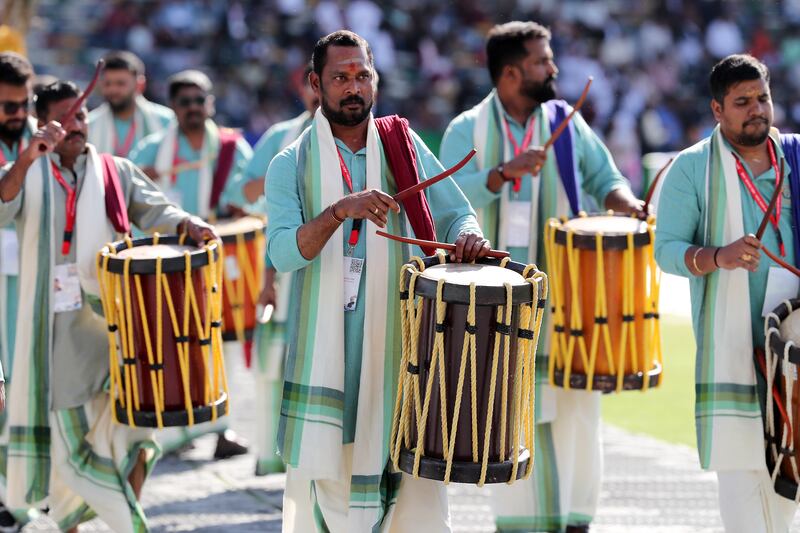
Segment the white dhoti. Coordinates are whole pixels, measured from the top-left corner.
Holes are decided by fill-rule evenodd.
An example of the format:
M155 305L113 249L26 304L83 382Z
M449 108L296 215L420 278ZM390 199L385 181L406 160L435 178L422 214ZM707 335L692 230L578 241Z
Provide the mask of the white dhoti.
M138 533L147 530L144 512L127 478L137 462L140 450L146 451L146 473L150 472L160 451L153 440L153 430L145 428L134 428L114 423L109 406L109 396L104 391L80 407L50 412L51 436L51 468L48 501L51 516L64 531L96 515L117 533Z
M283 510L283 533L305 533L329 531L333 533L349 533L347 516L350 496L350 476L352 472L353 445L345 445L343 449L344 456L345 480L312 480L304 477L291 467L287 468ZM384 533L439 533L451 531L449 509L446 487L442 482L425 479L417 479L403 473L396 502L389 510L380 529Z
M720 511L725 531L729 533L784 533L789 532L798 504L779 495L774 491L772 482L766 468L757 471L753 470L717 471L719 486L719 497Z
M602 447L600 429L600 405L601 393L554 388L556 415L552 422L536 424L535 429L535 459L533 475L527 480L517 481L511 485L499 484L490 486L492 507L496 517L496 528L501 532L561 531L568 525L584 525L590 523L596 512L602 477Z

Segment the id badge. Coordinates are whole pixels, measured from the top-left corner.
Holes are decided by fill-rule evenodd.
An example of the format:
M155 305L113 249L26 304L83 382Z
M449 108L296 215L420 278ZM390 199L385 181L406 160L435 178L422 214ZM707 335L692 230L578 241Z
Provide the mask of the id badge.
M16 231L9 229L2 229L0 232L0 274L8 276L15 276L19 275L19 245Z
M781 267L770 267L768 275L767 285L762 312L762 317L766 317L770 313L785 300L797 297L800 290L800 279L789 271Z
M343 257L344 297L344 311L355 311L357 305L359 293L360 281L363 269L364 259L347 256Z
M531 201L510 201L508 205L507 213L505 215L507 220L506 225L506 246L511 247L528 247L530 243L531 205Z
M54 312L59 313L79 310L82 306L82 297L77 265L76 263L56 265L53 278L54 288Z

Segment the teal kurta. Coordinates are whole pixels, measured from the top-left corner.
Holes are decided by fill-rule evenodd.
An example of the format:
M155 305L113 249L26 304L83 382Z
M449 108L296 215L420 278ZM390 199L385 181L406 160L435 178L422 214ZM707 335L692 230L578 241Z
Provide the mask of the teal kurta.
M243 171L252 155L252 147L241 137L237 142L235 151L234 162L220 200L222 206L229 204L240 206L245 205L242 189L243 183ZM200 171L196 169L191 169L178 173L175 185L181 196L181 207L191 213L199 213L198 196L198 182ZM138 166L142 168L154 166L159 148L167 134L167 130L151 135L140 141L131 153L131 160ZM180 162L196 162L202 160L203 154L192 147L185 136L179 130L178 137L178 158ZM216 155L210 162L211 168L215 170L217 163Z
M281 272L291 272L306 267L311 262L303 257L298 247L296 237L297 231L304 222L298 188L297 163L299 144L293 144L273 158L267 173L266 189L267 209L269 218L268 239L268 254L272 259L277 270ZM480 232L474 213L464 195L452 180L447 179L425 190L437 231L437 239L453 243L460 233L466 231ZM346 444L354 441L362 358L364 311L363 298L359 297L355 311L345 313L345 396L343 440ZM351 175L354 191L364 190L366 183L366 148L360 150L354 154L344 143L336 139L337 146ZM443 171L442 166L416 134L411 132L418 158L417 163L420 180L433 176ZM366 247L366 241L363 229L352 256L366 259L358 293L362 295L369 263ZM353 220L349 219L344 223L342 247L346 254ZM351 194L344 181L341 186L343 195ZM413 253L422 256L421 250L415 248Z
M704 236L702 228L706 201L705 178L709 152L709 143L707 139L680 153L675 160L669 172L665 177L658 204L658 221L656 232L655 254L658 263L663 271L689 278L690 282L693 325L696 339L701 340L703 304L704 297L702 277L693 275L686 266L684 258L686 250L692 245L702 245ZM766 291L769 268L777 265L762 252L758 270L749 274L750 306L754 346L764 346L764 322L761 315ZM794 263L794 245L790 194L788 184L784 189L779 227L786 252L785 260ZM743 183L739 180L742 207L744 232L755 234L764 214L749 194ZM775 189L775 171L771 168L755 178L744 160L744 166L762 196L769 201ZM779 249L775 231L770 223L762 238L764 245L773 252ZM783 154L779 145L777 151L779 166ZM785 171L787 175L793 170L785 163ZM698 344L698 357L702 356L702 346Z
M121 150L113 155L121 157L129 157L136 145L144 138L166 128L171 121L175 120L174 112L169 107L147 101L147 112L155 118L154 122L160 126L159 130L150 130L150 120L139 120L142 125L140 130L134 132L133 139L127 150ZM110 140L106 146L116 148L115 144L119 145L119 148L123 148L128 135L136 119L136 114L142 114L138 107L134 115L124 120L113 116L114 134L114 139ZM103 133L104 112L108 112L108 109L102 106L91 111L88 117L89 136L93 138Z
M602 207L606 196L613 190L628 186L628 182L618 170L609 151L580 115L576 113L571 123L577 138L572 142L575 150L574 156L581 186L584 193L592 197L597 204ZM461 114L452 121L445 132L440 151L440 158L443 165L450 167L459 162L474 145L474 132L478 115L476 107ZM475 209L483 208L500 199L500 192L494 193L486 187L488 175L492 168L479 169L477 158L473 158L456 174L454 178ZM521 124L504 112L512 134L518 145L522 144L527 124ZM530 261L528 247L510 247L509 251L515 261L526 263ZM526 199L531 198L531 178L527 177L521 181L520 198ZM542 106L539 106L529 118L527 122L542 120ZM540 237L538 257L544 258L543 241ZM544 221L540 220L540 228L544 227Z

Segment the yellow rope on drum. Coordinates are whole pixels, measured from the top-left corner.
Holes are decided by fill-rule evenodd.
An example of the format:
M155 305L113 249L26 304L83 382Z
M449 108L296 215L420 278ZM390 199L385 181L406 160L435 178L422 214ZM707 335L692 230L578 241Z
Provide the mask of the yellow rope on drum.
M649 291L645 313L645 324L650 323L650 328L646 337L648 344L646 361L648 366L652 366L655 361L661 369L658 384L662 383L664 377L663 356L661 342L660 322L658 304L660 296L660 270L656 263L653 251L655 240L655 217L649 216L647 223L647 229L650 240L645 252L647 256L647 267L650 274ZM647 375L648 369L644 369L644 378L649 382Z
M113 244L108 244L97 254L97 269L101 303L104 315L107 321L107 334L109 342L110 392L112 406L111 411L114 422L119 422L116 410L116 401L120 399L121 393L120 389L121 385L120 364L118 351L117 332L119 328L116 318L116 299L113 291L114 285L114 278L108 273L108 262L114 249Z
M125 382L127 409L129 422L131 426L135 427L135 422L133 419L133 410L140 410L138 388L136 385L137 378L136 373L129 362L135 353L134 344L131 305L130 270L131 257L126 257L124 262L123 273L123 283L124 291L122 297L124 304L124 316L122 317L125 325L125 331L123 334L123 365L125 372Z
M505 461L506 457L506 437L507 421L508 389L509 374L510 352L511 328L513 306L512 287L510 283L504 283L506 294L506 304L503 309L504 313L504 325L508 326L509 330L503 335L504 346L503 347L503 377L501 385L501 413L500 436L500 462ZM503 259L507 265L506 258ZM502 262L501 266L506 267Z
M155 357L153 351L153 345L151 339L149 323L147 319L147 311L145 307L144 297L141 282L141 275L135 275L134 279L137 298L141 321L142 330L145 342L145 347L147 358L152 389L154 407L158 428L163 428L163 418L162 418L164 407L161 401L158 386L158 379L156 371L154 368L155 362Z

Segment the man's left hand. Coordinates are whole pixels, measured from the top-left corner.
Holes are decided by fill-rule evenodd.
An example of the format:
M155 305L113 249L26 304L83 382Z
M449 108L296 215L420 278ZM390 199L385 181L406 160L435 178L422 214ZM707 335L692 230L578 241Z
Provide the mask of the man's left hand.
M187 232L190 238L200 245L202 243L209 240L221 240L221 238L213 226L207 223L198 217L194 216L190 216L181 223L178 228L179 233Z
M489 241L483 238L481 234L470 232L464 232L459 235L455 243L456 249L450 253L450 260L454 262L471 262L486 255L490 251L491 247Z
M637 198L632 193L626 186L612 191L608 194L605 200L605 207L619 213L630 214L634 214L639 218L643 220L647 218L648 214L644 210L644 201Z

